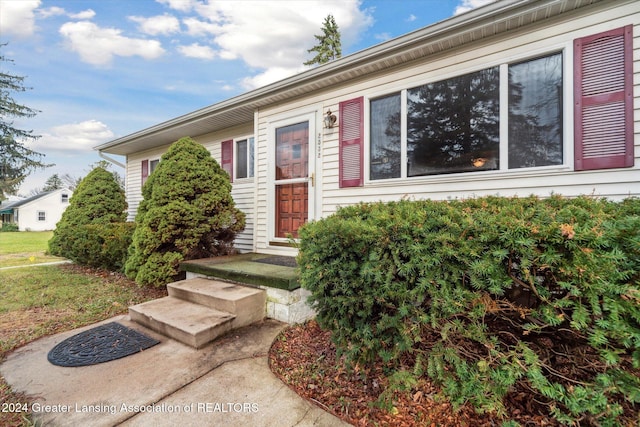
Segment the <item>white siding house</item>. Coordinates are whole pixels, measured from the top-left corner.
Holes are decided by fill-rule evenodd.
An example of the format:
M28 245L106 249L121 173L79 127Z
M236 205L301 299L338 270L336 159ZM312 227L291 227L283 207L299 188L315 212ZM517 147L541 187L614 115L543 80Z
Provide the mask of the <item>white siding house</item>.
M295 254L290 238L302 223L332 214L338 207L363 201L394 200L405 197L443 200L488 195L516 196L561 194L570 197L586 194L616 199L640 195L640 2L633 0L501 0L305 72L96 147L99 151L127 157L126 186L130 220L134 218L141 196L141 185L171 143L186 135L202 143L231 175L235 202L247 215L247 228L235 241L240 251L279 254ZM328 116L336 123L324 123Z
M2 214L2 221L17 224L20 231L43 231L55 229L56 225L60 220L68 205L73 192L68 189L60 189L42 193L35 196L22 200L0 205L0 211Z

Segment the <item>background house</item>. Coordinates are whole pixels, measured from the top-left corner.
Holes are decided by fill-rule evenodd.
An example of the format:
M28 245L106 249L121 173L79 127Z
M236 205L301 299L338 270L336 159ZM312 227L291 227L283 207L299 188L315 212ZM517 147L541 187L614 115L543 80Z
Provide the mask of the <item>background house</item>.
M243 252L292 255L297 252L289 239L304 222L328 216L339 207L363 201L391 201L404 197L442 200L489 195L516 196L561 194L570 197L586 194L616 199L640 195L640 1L634 0L501 0L247 93L95 147L102 152L126 156L126 191L130 220L134 219L141 197L141 187L171 143L186 135L204 145L231 176L235 204L247 214L247 228L236 238L236 247ZM326 116L337 116L333 126L324 125Z
M42 231L55 229L57 223L68 206L73 192L68 189L60 189L46 192L22 200L14 201L4 201L0 206L0 212L3 223L12 223L17 224L20 231Z

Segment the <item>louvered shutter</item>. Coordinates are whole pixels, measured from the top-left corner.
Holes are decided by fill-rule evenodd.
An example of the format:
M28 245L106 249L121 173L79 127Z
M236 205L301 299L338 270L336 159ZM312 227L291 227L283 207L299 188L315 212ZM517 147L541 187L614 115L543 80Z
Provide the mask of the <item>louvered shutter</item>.
M229 140L227 141L223 141L221 145L221 165L223 169L229 174L231 182L233 182L233 140Z
M575 95L575 170L603 169L634 166L633 142L632 43L632 25L622 28L575 40L574 45Z
M363 107L364 99L362 97L342 102L339 105L339 182L340 188L351 187L358 187L363 185L363 119Z
M144 159L141 163L141 185L144 185L148 177L149 173L149 161Z

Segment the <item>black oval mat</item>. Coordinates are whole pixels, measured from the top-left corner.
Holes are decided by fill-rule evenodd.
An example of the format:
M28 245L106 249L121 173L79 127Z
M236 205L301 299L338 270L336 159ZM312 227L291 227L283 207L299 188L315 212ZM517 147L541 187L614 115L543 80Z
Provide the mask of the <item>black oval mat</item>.
M51 364L66 367L75 367L92 365L122 358L149 348L159 343L157 340L150 338L139 332L115 322L111 322L88 330L75 335L57 344L48 354L47 358Z

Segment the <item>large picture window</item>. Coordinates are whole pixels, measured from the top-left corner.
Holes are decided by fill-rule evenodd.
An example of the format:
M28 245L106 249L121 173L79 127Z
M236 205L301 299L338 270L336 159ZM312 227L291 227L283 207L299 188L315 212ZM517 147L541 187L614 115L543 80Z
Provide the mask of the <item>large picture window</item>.
M499 155L499 68L495 67L407 90L407 134L408 176L415 176L494 169L498 169Z
M488 68L411 88L370 101L369 145L369 180L376 180L446 174L563 165L563 53L554 53L544 57ZM508 123L501 128L501 119Z

